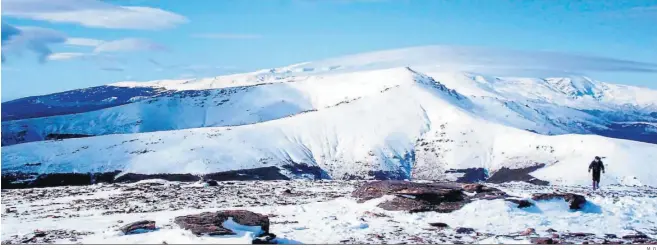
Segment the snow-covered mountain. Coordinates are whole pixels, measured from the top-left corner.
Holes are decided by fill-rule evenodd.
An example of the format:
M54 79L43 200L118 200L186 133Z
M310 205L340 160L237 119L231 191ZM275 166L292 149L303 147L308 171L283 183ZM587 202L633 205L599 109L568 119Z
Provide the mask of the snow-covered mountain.
M600 82L580 76L536 77L505 77L448 67L430 60L433 49L420 48L370 53L243 74L198 79L119 83L90 89L101 91L72 91L89 103L61 97L70 92L13 101L21 106L3 105L2 140L2 171L30 173L103 173L115 171L144 174L201 174L302 164L320 168L328 177L337 179L362 177L427 179L454 178L446 172L462 169L483 169L489 176L504 168L515 169L544 166L530 174L542 180L575 184L587 184L589 179L585 170L594 155L605 156L609 174L603 176L603 182L657 185L657 178L649 163L657 161L657 91L648 89ZM31 113L23 111L36 104L48 107L49 111ZM101 106L99 100L115 104ZM51 141L70 137L87 137Z

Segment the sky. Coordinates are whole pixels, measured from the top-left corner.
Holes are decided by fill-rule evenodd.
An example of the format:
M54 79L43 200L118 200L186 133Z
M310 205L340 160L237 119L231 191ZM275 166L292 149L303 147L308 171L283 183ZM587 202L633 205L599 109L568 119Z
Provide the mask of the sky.
M653 66L657 65L657 0L608 1L590 0L333 0L187 0L3 0L1 5L2 21L2 101L123 81L139 81L201 77L252 71L358 53L428 45L469 46L504 50L551 51L566 55L582 55L646 63ZM599 71L585 73L595 79L616 83L657 88L657 72L633 69L605 70L603 66Z

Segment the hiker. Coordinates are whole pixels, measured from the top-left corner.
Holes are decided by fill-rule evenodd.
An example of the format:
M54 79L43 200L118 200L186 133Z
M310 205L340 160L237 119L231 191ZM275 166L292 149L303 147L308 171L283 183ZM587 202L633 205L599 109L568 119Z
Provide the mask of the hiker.
M605 173L604 166L599 156L596 156L594 160L590 163L588 170L589 174L592 170L593 171L592 175L593 179L593 190L599 189L600 176L600 172Z

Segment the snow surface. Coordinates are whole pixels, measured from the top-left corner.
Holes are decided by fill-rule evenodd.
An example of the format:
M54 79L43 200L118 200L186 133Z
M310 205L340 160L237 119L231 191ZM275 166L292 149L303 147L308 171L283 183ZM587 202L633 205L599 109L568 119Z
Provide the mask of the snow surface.
M471 59L480 51L484 56L475 65L489 65L494 62L512 63L499 54L476 50L465 53L464 48L452 50L442 47L422 47L362 54L249 73L198 79L116 83L113 87L148 87L169 89L175 91L119 106L84 113L2 122L3 144L26 143L2 147L2 171L49 173L58 172L103 172L117 170L136 173L205 173L302 163L323 168L336 180L350 175L365 176L371 171L400 172L411 179L429 179L442 178L446 169L483 168L492 173L501 168L522 168L542 163L548 166L536 172L535 177L564 184L585 184L590 181L585 170L594 155L605 156L608 169L605 181L613 183L633 182L657 186L657 176L649 163L657 161L657 145L585 134L606 130L617 122L651 124L657 122L657 91L599 82L585 77L497 77L442 65L446 60L460 63ZM59 141L41 141L50 133L60 134L104 135ZM559 64L552 55L545 54L545 60L529 60L539 69L548 69ZM593 68L602 67L590 58L581 58Z
M15 171L45 173L60 172L107 172L117 170L126 172L150 174L163 173L192 173L197 174L282 165L292 163L302 163L323 168L335 179L348 175L364 176L370 171L403 171L413 179L434 179L443 176L443 170L480 167L492 172L503 167L512 168L533 166L538 163L545 163L549 166L537 172L536 177L566 184L587 184L590 180L585 170L593 155L607 156L608 174L603 177L605 182L622 183L625 176L635 176L639 183L657 185L657 174L644 163L657 161L657 145L590 135L572 135L546 136L502 125L480 118L472 108L472 102L440 84L406 69L398 69L396 73L402 73L412 80L389 91L368 96L318 112L310 112L282 119L235 127L204 128L133 134L112 135L57 141L36 142L3 147L2 158L2 171Z
M76 242L84 244L162 244L163 240L170 244L249 244L260 228L243 226L230 221L223 224L237 231L238 235L215 237L205 236L199 237L172 224L173 217L226 209L244 209L261 214L272 215L270 231L277 235L278 243L289 244L337 244L344 241L360 244L371 241L375 235L383 235L387 244L409 243L409 236L418 235L437 241L439 237L428 230L429 223L438 222L447 223L451 228L468 227L483 233L490 233L496 236L516 235L528 228L534 228L539 235L549 237L548 229L555 229L561 233L574 232L592 233L602 237L606 234L615 234L619 236L634 234L636 230L646 233L650 237L657 237L655 229L657 222L657 200L653 197L622 193L636 188L603 184L604 193L595 193L587 197L588 201L583 209L578 211L569 210L567 202L559 200L537 202L535 207L520 209L515 204L499 200L479 200L466 205L462 209L449 213L438 213L434 212L412 213L400 211L386 211L376 206L381 201L392 198L387 196L361 203L352 198L343 197L321 202L307 202L300 198L297 203L290 205L247 206L214 208L208 203L199 204L204 208L194 209L190 208L173 211L126 213L103 215L104 210L83 210L80 217L39 218L36 205L52 214L61 203L31 203L13 204L18 211L30 211L30 215L14 216L2 214L2 241L13 235L31 234L35 229L43 230L62 229L94 232L94 234L82 237ZM159 228L155 231L138 234L124 235L116 230L118 220L124 223L141 220L154 220ZM502 237L495 237L472 239L467 235L461 235L462 240L483 244L528 244L527 240ZM510 194L525 197L539 191L537 186L525 185L507 185L500 187ZM301 191L294 183L281 182L279 187L290 188ZM444 230L442 238L457 235L451 230ZM90 196L85 198L91 202L100 197ZM54 243L71 243L66 238ZM75 210L61 210L66 215ZM569 187L580 192L586 189ZM343 185L338 182L330 185ZM112 199L109 195L103 199Z

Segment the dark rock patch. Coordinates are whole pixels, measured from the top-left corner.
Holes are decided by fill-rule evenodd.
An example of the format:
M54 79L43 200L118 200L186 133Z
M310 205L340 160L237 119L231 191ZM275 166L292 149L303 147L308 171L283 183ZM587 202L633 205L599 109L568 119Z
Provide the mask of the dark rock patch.
M218 182L214 180L206 180L205 183L209 185L207 186L218 186Z
M92 174L86 173L55 173L38 175L34 173L12 173L2 174L2 181L0 185L2 189L18 189L22 188L45 187L68 186L79 186L88 185L101 182L112 182L114 178L119 172L113 172Z
M276 234L266 233L262 235L258 237L256 237L253 241L252 239L252 244L276 244Z
M359 198L359 202L363 202L372 199L381 197L385 195L392 195L397 196L392 199L381 203L377 206L386 210L395 211L424 212L433 211L443 213L448 213L460 209L467 204L474 200L481 199L496 199L509 197L508 195L498 189L489 187L479 184L471 184L461 185L457 183L421 183L402 181L389 180L387 181L376 181L367 183L359 187L352 192L352 197ZM470 196L465 194L463 190L468 190L475 193Z
M554 239L546 237L533 237L535 238L531 238L530 241L533 244L555 244L557 243Z
M482 181L484 181L488 178L488 174L486 169L482 168L470 168L466 169L450 169L445 171L446 174L465 174L462 176L457 178L456 182L463 183L474 183Z
M352 192L352 196L360 199L360 202L366 201L372 199L379 198L385 195L410 195L427 199L433 198L436 199L443 197L450 200L455 200L460 199L463 197L461 186L455 183L419 183L404 181L387 180L389 181L376 181L365 183Z
M622 236L622 239L629 240L644 239L648 239L649 237L647 235L643 234L630 234L632 235L628 235Z
M536 230L533 228L527 228L527 229L519 234L522 236L527 236L531 235L536 234Z
M146 174L128 173L122 174L118 171L99 173L52 173L48 174L26 173L14 172L2 173L1 189L8 189L31 188L40 187L73 186L91 185L97 183L129 183L152 179L163 179L168 181L193 182L204 180L209 181L238 181L269 180L289 180L292 178L303 178L316 180L329 178L325 171L318 167L301 164L295 164L278 167L268 167L238 170L206 174L207 175L179 174ZM287 176L280 172L283 170L290 172L292 176Z
M459 234L474 234L476 231L472 228L461 227L457 227L455 230L456 233Z
M269 233L269 228L270 222L267 216L244 210L224 210L226 211L210 212L203 212L205 213L176 217L173 222L178 225L183 229L188 230L197 235L233 235L236 233L231 230L223 227L223 223L227 221L231 217L235 223L247 226L260 226L265 234Z
M47 135L46 134L45 140L60 140L77 138L81 138L90 137L94 135L78 134L60 134L52 133Z
M136 233L141 230L152 231L152 230L156 230L155 221L145 220L141 220L143 221L139 221L131 223L130 223L119 228L119 230L125 234L131 234Z
M490 183L502 183L515 181L519 181L531 183L537 185L548 185L549 182L537 179L529 174L541 168L545 167L545 164L538 164L536 165L524 168L517 168L513 169L507 168L502 168L491 175L486 181Z
M34 230L34 232L23 235L15 235L9 236L7 240L3 240L1 244L3 245L18 244L53 244L56 240L68 239L73 242L78 240L83 236L91 235L93 232L80 231L72 230L61 230L58 229L54 230Z
M586 201L585 197L581 195L569 193L538 193L532 195L532 199L536 201L540 201L556 199L563 199L569 203L569 208L577 210L582 208Z
M161 179L169 181L192 182L201 180L200 176L189 174L143 174L127 173L120 176L113 180L113 182L120 183L131 183L145 180L154 179Z
M310 177L314 180L327 179L331 179L327 172L321 168L316 166L310 166L306 164L302 163L296 163L294 164L290 164L281 166L280 168L284 169L292 173L296 177Z
M445 223L440 222L437 222L433 223L429 223L430 226L441 228L449 228L449 225Z
M368 171L368 175L367 173L368 178L366 179L375 180L404 180L409 179L407 173L406 173L402 171L384 171L378 170L376 171ZM355 177L351 177L349 178L353 178ZM364 179L366 178L361 178Z
M534 204L526 200L510 198L506 198L505 201L517 204L517 208L525 208L533 206Z
M588 233L576 232L574 233L568 233L563 235L563 236L572 238L577 237L587 237L594 236L596 235L592 233Z

